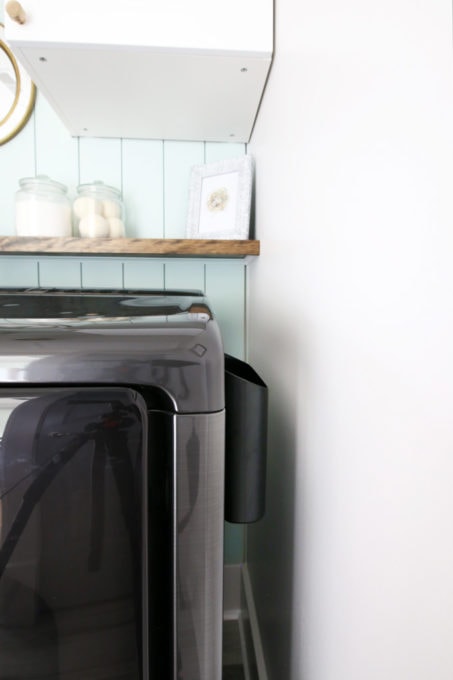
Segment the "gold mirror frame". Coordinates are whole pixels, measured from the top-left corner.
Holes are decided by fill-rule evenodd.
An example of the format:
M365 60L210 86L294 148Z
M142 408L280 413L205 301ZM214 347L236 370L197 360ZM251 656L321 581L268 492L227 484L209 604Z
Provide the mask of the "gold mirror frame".
M26 124L33 110L36 96L36 87L26 72L17 61L9 47L4 41L4 26L0 22L0 97L6 94L9 98L5 107L0 110L0 145L4 144L12 139Z

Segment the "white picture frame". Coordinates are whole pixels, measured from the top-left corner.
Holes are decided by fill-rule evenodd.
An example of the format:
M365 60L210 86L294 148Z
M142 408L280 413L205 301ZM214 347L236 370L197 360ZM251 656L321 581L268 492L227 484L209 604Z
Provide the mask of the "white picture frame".
M190 178L188 214L186 233L187 238L206 239L248 239L250 230L250 220L253 174L253 162L251 156L246 155L236 158L192 167Z

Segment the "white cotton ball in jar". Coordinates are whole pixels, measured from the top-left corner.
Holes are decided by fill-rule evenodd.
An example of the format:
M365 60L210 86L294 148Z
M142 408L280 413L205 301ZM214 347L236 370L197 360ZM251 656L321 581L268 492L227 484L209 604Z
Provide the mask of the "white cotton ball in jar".
M90 214L81 219L79 223L79 233L82 238L96 238L109 237L110 233L109 222L102 215L96 214Z
M74 214L77 218L81 219L91 214L102 214L103 206L101 201L93 197L86 196L82 196L74 200L73 206L73 210Z
M121 208L120 204L113 200L105 199L102 203L102 214L107 218L121 218Z
M117 217L112 217L108 219L110 231L110 238L120 238L124 237L125 233L125 229L123 221Z

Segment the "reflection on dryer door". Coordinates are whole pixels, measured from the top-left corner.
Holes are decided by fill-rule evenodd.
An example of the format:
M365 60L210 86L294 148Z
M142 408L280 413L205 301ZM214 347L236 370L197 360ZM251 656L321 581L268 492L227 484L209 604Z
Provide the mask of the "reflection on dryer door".
M128 388L2 389L0 395L0 677L10 680L51 679L115 680L140 680L147 663L142 631L147 614L143 606L141 541L146 494L142 494L143 470L146 465L147 431L146 405L140 395Z

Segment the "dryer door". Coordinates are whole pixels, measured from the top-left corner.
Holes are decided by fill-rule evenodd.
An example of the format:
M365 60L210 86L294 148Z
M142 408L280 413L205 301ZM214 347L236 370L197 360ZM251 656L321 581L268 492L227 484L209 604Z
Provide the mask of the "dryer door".
M142 396L128 388L74 388L3 389L0 394L0 676L9 680L111 679L138 680L147 676L147 645L141 644L147 633L146 593L142 593L146 563L142 556L143 519L147 513L145 492L147 457L147 408Z

